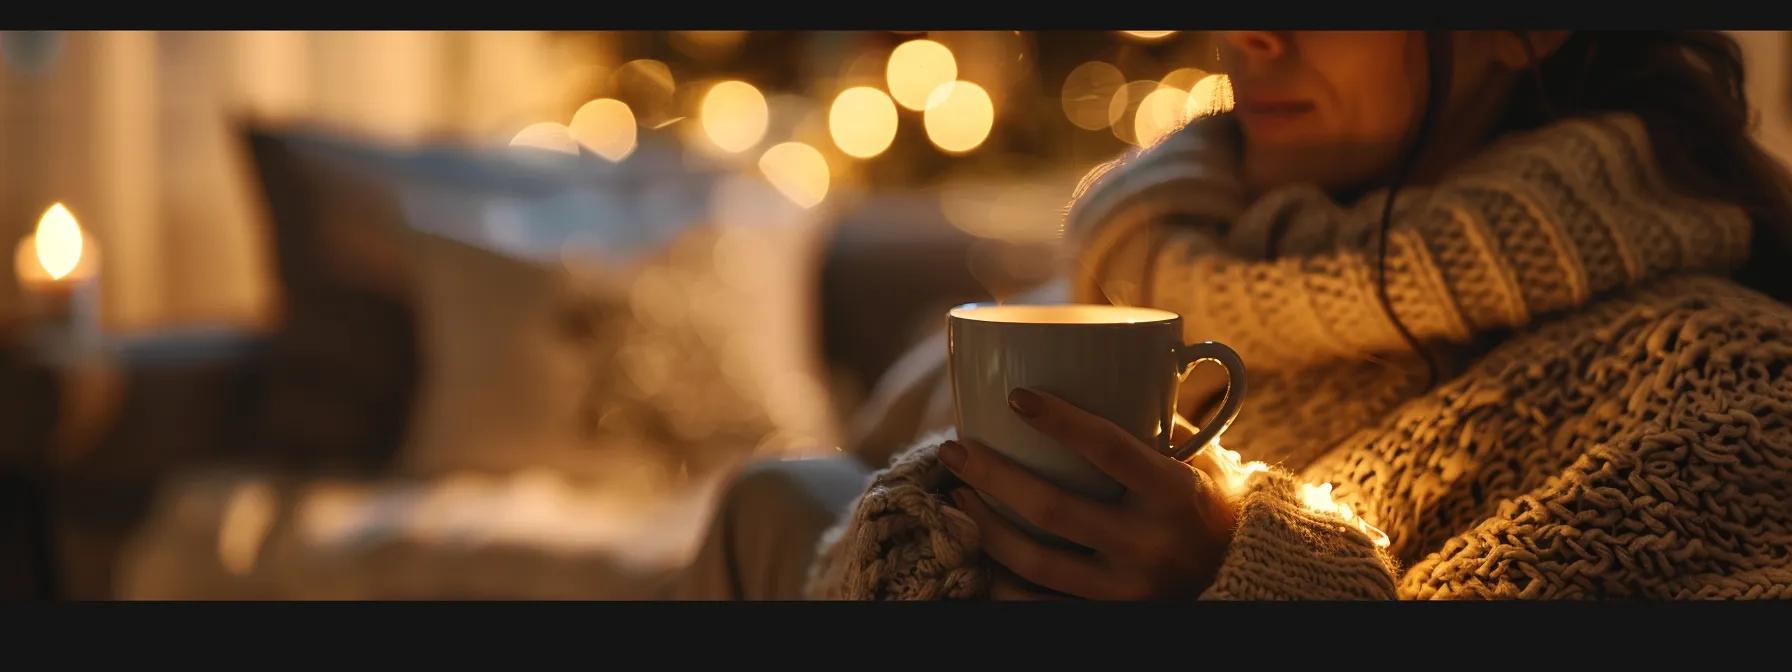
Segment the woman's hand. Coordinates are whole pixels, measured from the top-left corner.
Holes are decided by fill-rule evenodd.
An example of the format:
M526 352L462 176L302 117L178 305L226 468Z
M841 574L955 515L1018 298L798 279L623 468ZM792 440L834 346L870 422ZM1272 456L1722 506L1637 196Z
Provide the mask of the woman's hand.
M1092 550L1092 554L1050 546L1035 539L992 510L966 487L952 492L957 505L978 523L986 554L1022 580L1071 596L1107 600L1183 599L1195 597L1210 584L1229 543L1236 517L1230 501L1207 473L1163 455L1105 419L1082 410L1054 396L1016 388L1008 397L1013 410L1039 431L1080 454L1127 489L1123 497L1115 503L1098 502L1064 490L984 446L948 441L939 448L941 459L963 482L1000 502L1036 526ZM991 591L999 599L1049 596L999 573Z

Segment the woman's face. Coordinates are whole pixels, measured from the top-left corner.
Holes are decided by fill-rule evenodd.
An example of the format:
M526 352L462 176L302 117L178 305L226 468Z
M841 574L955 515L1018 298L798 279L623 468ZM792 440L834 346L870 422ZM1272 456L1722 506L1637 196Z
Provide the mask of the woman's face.
M1392 172L1421 117L1428 84L1424 33L1415 32L1294 31L1226 32L1221 42L1221 62L1234 87L1235 111L1244 135L1244 171L1247 184L1259 190L1296 182L1309 182L1335 191L1360 187ZM1457 34L1455 40L1452 94L1436 126L1440 136L1466 133L1463 105L1471 103L1503 108L1504 87L1489 87L1500 45L1491 42L1498 36ZM1487 90L1498 89L1498 100L1485 100Z

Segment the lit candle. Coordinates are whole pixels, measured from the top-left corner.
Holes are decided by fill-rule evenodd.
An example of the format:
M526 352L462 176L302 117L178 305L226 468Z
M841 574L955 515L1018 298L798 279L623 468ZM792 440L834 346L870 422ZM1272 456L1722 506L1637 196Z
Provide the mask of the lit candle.
M20 282L26 319L42 345L57 351L87 346L98 333L98 251L96 243L81 227L66 206L59 202L49 207L40 218L34 231L19 242L15 254L15 272Z

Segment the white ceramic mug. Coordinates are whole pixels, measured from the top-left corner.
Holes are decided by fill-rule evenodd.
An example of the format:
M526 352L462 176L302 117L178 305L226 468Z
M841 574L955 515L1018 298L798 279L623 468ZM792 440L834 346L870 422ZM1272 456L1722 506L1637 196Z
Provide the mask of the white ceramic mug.
M1078 407L1108 419L1162 454L1185 461L1222 433L1237 416L1246 388L1245 368L1235 350L1216 342L1183 344L1181 316L1159 309L1082 304L1036 305L965 304L948 312L949 364L959 439L985 445L1066 489L1106 502L1120 497L1124 488L1071 448L1062 447L1018 416L1007 403L1011 389L1022 387L1049 392ZM1228 385L1218 414L1187 443L1171 445L1178 389L1195 364L1205 361L1217 362L1227 370ZM992 500L984 500L1032 533L1058 542Z

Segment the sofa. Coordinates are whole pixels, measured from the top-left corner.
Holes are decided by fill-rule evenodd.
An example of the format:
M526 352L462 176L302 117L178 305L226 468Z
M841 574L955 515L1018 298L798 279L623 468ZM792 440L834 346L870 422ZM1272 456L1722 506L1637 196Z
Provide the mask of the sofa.
M582 233L550 235L551 246L490 226L493 202L532 204L565 179L633 197L681 184L718 194L745 183L723 169L693 168L674 149L645 143L627 163L609 167L587 156L521 156L448 147L394 148L310 128L248 127L242 134L265 199L282 306L280 321L261 331L141 334L119 349L119 406L91 450L58 469L55 494L60 597L141 599L650 599L668 596L668 581L693 554L726 480L752 461L846 455L876 467L888 447L862 449L863 405L887 368L937 330L946 307L1040 284L1039 265L982 263L972 257L1050 258L1051 241L989 239L968 233L942 210L938 189L840 192L837 205L806 214L766 209L765 218L808 217L807 234L785 236L751 221L717 239L640 225L614 226L583 242L620 262L586 275L579 291L532 278L486 282L525 262L539 268ZM517 344L555 338L590 344L626 331L645 348L670 337L640 326L662 303L639 288L658 260L682 255L701 265L744 256L799 268L746 314L807 315L791 332L770 332L746 350L801 343L821 384L804 389L802 406L825 406L825 429L792 433L770 421L707 419L713 442L680 440L689 409L650 409L621 353L545 361ZM447 346L429 306L479 304L484 316L515 313L545 293L566 299L527 336L477 336L479 319L459 317ZM519 444L581 443L579 449L490 450L545 423L517 419L570 397L575 382L578 400L553 422L578 428L575 440L534 437ZM740 336L679 335L675 358L689 361ZM415 446L426 433L432 445L487 443L477 449L419 457ZM738 256L683 254L685 239L740 248ZM573 199L553 206L583 222L596 206ZM623 426L644 445L598 438L608 424ZM455 376L464 395L431 391ZM604 212L622 222L643 211L622 207ZM1049 175L1036 180L1068 187L1075 175ZM625 326L591 316L632 312ZM492 351L519 349L513 360L492 360ZM446 250L419 264L416 249ZM581 276L567 260L554 276ZM688 202L690 195L661 193L664 202ZM1061 203L1041 202L1042 221ZM490 412L468 404L510 405Z

